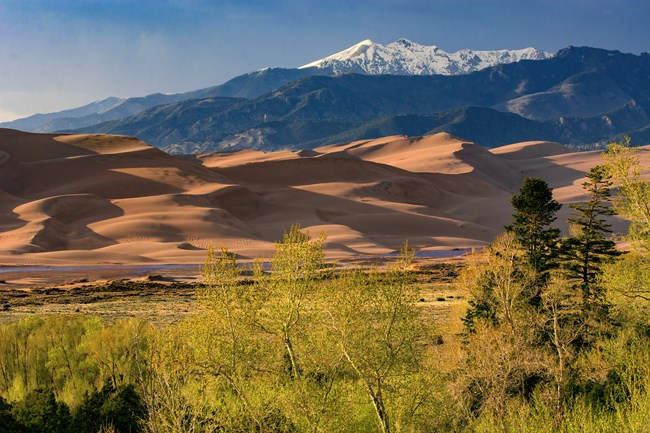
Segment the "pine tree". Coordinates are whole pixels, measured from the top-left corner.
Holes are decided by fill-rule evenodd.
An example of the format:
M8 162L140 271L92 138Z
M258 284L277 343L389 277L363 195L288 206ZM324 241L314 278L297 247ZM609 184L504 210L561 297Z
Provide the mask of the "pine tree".
M597 286L597 280L602 264L612 260L621 254L612 240L606 238L606 234L611 233L610 226L603 217L616 214L607 204L610 198L610 190L612 183L605 167L596 165L587 176L587 181L583 183L583 187L589 194L588 201L571 205L574 210L569 221L575 234L564 241L562 245L561 260L564 268L568 270L569 277L579 281L573 286L581 290L583 306L589 308L602 301L602 288Z
M514 233L517 239L525 250L525 257L535 273L536 277L529 294L532 303L536 304L539 300L539 295L542 287L548 278L548 271L556 266L560 230L549 226L556 220L556 214L562 205L553 198L552 190L543 179L526 177L518 195L513 196L511 202L515 210L513 224L505 227L507 231Z
M19 424L14 418L11 412L11 405L9 404L0 396L0 431L4 433L25 433L28 431L24 427Z

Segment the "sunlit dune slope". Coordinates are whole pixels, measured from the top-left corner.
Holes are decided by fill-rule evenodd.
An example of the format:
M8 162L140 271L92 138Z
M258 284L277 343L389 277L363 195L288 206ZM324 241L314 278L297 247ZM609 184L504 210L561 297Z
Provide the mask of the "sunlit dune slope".
M581 200L584 172L599 162L599 152L576 153L556 143L536 142L519 143L489 151L476 144L443 133L425 137L394 136L318 148L312 151L267 153L248 151L174 158L131 137L102 135L41 135L0 129L0 259L2 263L197 263L203 260L208 245L230 247L243 257L270 256L274 243L291 224L299 223L315 236L324 230L327 234L326 252L332 257L385 254L397 250L405 240L418 249L448 249L481 246L490 242L511 219L510 197L518 189L525 175L543 177L555 188L557 198L565 202Z

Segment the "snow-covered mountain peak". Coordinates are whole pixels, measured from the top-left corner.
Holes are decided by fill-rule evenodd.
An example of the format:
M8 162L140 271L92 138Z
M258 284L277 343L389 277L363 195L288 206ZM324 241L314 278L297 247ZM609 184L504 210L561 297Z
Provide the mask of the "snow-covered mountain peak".
M416 43L405 38L401 38L394 42L385 45L377 43L367 39L347 49L324 58L300 67L304 68L315 67L332 70L335 74L354 73L378 74L413 75L428 75L432 74L455 75L467 73L482 69L499 64L511 63L521 60L537 60L552 57L553 54L533 48L526 48L518 50L503 50L477 51L465 49L452 53L448 53L440 49L436 45L427 46Z

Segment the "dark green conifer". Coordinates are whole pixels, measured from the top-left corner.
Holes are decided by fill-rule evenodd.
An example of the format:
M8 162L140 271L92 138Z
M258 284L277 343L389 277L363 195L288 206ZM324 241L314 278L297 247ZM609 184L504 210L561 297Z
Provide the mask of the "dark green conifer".
M621 253L616 247L614 242L606 237L606 233L611 233L610 226L603 217L615 214L612 208L607 205L610 195L611 181L604 166L595 166L587 176L587 181L583 183L583 187L589 194L589 199L585 202L570 205L574 211L568 221L572 224L572 228L575 233L562 243L561 261L564 268L568 271L570 278L579 281L573 286L581 290L584 307L588 308L602 302L603 290L597 283L597 277L600 272L601 265L618 257Z
M530 266L537 275L530 289L529 297L533 305L538 303L541 290L548 278L548 271L556 266L559 247L559 240L560 230L549 226L556 220L556 214L562 205L553 198L552 190L543 179L526 177L518 195L513 196L511 202L515 210L513 224L505 227L509 231L515 234L525 251L525 256Z
M57 402L52 389L37 388L26 395L25 399L13 406L12 411L14 418L30 432L35 433L70 433L71 416L68 407L63 403Z
M27 430L20 425L14 418L11 412L12 407L0 396L0 432L7 433L27 433Z
M146 410L140 397L131 384L120 386L116 389L108 382L103 388L90 394L75 411L72 422L72 430L81 433L95 433L103 426L110 425L117 433L137 433L142 431L142 421L146 415Z

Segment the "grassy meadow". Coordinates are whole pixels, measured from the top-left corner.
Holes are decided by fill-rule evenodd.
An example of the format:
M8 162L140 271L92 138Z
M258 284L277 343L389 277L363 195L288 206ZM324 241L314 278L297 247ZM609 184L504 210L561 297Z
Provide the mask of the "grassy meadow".
M7 432L597 432L650 432L650 183L639 179L634 150L621 143L610 146L606 167L593 169L585 185L591 200L573 206L571 235L563 237L551 225L559 207L545 181L528 178L513 200L513 224L486 249L453 263L416 263L407 242L396 260L381 266L326 266L323 251L324 235L315 239L295 225L278 242L269 268L258 261L242 266L231 251L209 249L200 284L118 282L16 296L0 327L0 431ZM613 209L631 221L631 251L622 254L611 241L605 216L610 215L609 188L618 187Z

